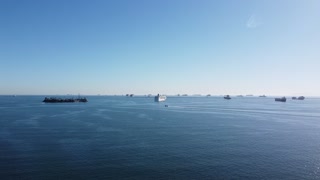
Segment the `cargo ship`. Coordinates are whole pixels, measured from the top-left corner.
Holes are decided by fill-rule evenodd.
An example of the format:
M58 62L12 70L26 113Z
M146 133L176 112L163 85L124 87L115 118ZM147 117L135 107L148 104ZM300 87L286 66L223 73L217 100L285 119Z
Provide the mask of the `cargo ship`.
M284 102L286 102L286 97L281 97L283 98L275 98L275 101Z
M80 98L80 97L73 99L75 98L58 98L52 97L54 98L50 97L51 98L45 97L45 100L44 98L43 102L48 103L67 103L82 102L88 102L88 100L84 97L85 98Z

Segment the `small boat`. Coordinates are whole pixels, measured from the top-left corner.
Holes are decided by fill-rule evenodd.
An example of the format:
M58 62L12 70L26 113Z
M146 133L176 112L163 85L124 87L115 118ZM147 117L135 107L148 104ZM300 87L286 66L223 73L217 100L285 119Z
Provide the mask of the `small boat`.
M134 95L135 94L130 94L130 97L133 97Z
M264 95L260 95L262 96L258 96L261 97L267 97Z
M165 105L165 107L168 107L168 105Z
M209 94L205 96L209 97L212 96L210 95L212 94Z
M228 95L224 96L224 99L230 100L232 98Z
M275 101L284 102L286 102L286 98L284 97L280 98L275 98Z
M292 100L297 100L297 97L292 97Z
M155 96L155 102L160 102L165 101L167 97L163 95L157 94L159 95Z

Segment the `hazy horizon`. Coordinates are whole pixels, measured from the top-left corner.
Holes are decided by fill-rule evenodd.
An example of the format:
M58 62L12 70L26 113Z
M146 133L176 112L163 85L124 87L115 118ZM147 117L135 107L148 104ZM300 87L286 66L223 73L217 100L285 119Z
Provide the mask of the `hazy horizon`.
M295 97L303 96L309 98L319 98L320 96L307 96L299 94L300 95L281 94L268 94L270 95L262 94L209 94L211 93L206 94L190 94L182 93L184 94L178 93L176 94L161 94L161 95L181 97L207 97L208 94L212 97L222 97L228 95L229 95L232 97L243 96L244 98L246 97L250 98L251 97L258 97L264 95L267 97L281 97L283 96L288 98ZM132 93L129 93L125 94L0 94L0 96L48 96L52 97L57 96L71 97L82 96L127 96L125 95L130 94ZM135 98L136 97L145 97L149 95L152 97L156 96L158 94L152 94L148 93L150 94L133 94ZM186 96L183 95L188 95Z
M0 94L6 95L85 94L89 95L138 94L194 94L241 95L252 94L257 95L320 96L320 84L316 82L320 74L320 53L319 49L320 41L320 1L314 0L304 1L300 0L266 1L212 1L208 0L198 1L189 0L165 1L105 1L101 0L93 1L60 0L54 1L17 1L5 0L0 2Z

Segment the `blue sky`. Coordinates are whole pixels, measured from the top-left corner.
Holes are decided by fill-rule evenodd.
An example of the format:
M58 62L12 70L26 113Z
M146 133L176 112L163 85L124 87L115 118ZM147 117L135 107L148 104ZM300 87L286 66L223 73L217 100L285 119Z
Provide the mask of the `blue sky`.
M64 0L45 1L41 0L0 0L0 94L124 94L128 93L141 94L157 93L172 94L234 94L303 95L311 96L320 95L320 85L318 81L320 74L320 0L266 0L262 1L250 0L223 0L219 1L207 0L135 0L104 1Z

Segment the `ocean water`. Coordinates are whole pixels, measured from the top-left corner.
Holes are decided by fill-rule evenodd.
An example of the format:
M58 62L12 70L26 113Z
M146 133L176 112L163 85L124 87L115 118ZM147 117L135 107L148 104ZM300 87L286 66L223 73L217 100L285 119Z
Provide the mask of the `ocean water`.
M141 97L124 97L88 96L88 103L53 104L42 103L44 96L20 96L14 97L0 96L0 179L320 179L320 99L308 98L303 101L288 100L286 103L276 102L271 98L248 97L225 100L221 97L169 97L166 102L160 103L153 102L153 98Z

